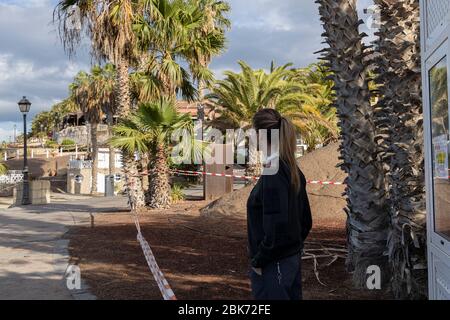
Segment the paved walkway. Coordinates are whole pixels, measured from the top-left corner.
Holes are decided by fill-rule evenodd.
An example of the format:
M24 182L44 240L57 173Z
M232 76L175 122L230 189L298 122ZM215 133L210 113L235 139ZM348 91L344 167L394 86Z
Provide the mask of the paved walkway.
M63 237L70 226L91 222L90 212L113 212L119 210L126 210L126 199L121 197L111 198L70 197L70 196L61 195L54 199L54 203L42 206L35 206L17 207L9 209L0 209L0 299L46 299L50 300L59 299L86 299L93 298L86 291L68 292L64 275L69 262L68 245L69 240Z

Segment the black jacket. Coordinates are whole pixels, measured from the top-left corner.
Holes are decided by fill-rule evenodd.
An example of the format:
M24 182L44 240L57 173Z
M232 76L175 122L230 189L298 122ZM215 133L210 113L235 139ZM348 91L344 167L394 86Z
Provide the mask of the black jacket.
M301 185L300 193L296 193L291 186L290 168L280 159L280 167L276 175L263 175L250 194L247 205L249 250L252 266L256 268L262 268L271 262L279 260L296 254L301 252L303 248L303 244L311 229L312 225L312 220L309 202L306 190L306 180L300 169Z

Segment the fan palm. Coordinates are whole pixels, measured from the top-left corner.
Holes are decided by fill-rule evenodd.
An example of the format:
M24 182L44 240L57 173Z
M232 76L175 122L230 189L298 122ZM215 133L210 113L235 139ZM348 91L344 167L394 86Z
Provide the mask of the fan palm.
M186 132L190 133L182 138L182 143L189 144L193 142L194 135L193 130L194 123L188 114L179 114L172 99L162 99L157 102L140 104L138 110L133 113L114 128L115 135L110 142L112 146L118 147L126 150L131 154L138 152L141 154L148 154L152 161L149 172L150 178L150 184L147 199L148 204L150 208L165 208L169 206L170 202L170 198L169 169L168 160L171 144L172 134ZM184 157L191 157L191 154L185 154Z
M385 253L388 238L389 218L386 195L383 164L378 160L379 148L375 138L378 132L374 120L374 114L369 87L368 64L365 58L368 52L367 48L363 42L364 34L360 34L359 29L361 22L358 17L356 5L356 0L316 0L325 31L324 36L329 47L323 50L325 59L332 72L336 92L335 105L337 109L341 131L341 157L343 161L342 168L348 173L346 194L348 204L346 210L348 217L348 245L349 253L347 261L349 269L354 270L354 280L357 285L362 286L366 283L367 266L376 265L382 269L382 281L389 280L389 270Z
M202 62L208 57L218 54L223 50L225 39L223 33L212 30L205 31L205 12L204 1L194 0L160 0L154 2L153 6L147 8L134 25L140 49L147 53L144 70L150 76L150 80L156 79L162 86L161 95L175 99L176 94L182 94L187 100L193 100L197 95L196 89L193 85L193 80L204 81L212 81L212 74ZM189 72L184 66L189 66Z

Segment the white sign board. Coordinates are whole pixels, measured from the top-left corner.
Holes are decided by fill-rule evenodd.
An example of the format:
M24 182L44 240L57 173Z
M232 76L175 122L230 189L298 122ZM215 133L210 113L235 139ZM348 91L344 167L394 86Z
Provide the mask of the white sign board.
M448 158L449 150L448 148L449 142L446 135L442 135L437 137L433 139L434 154L435 176L436 178L445 179L449 179L449 160Z
M448 164L448 141L447 136L445 133L444 135L437 137L433 139L434 157L434 163L435 177L442 179L449 179Z

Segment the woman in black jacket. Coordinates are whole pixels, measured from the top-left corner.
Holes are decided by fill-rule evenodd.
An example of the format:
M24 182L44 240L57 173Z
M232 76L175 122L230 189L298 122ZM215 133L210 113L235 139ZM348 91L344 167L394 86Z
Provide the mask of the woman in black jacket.
M279 152L266 155L272 164L278 164L276 172L269 172L265 169L261 178L255 186L251 193L247 203L249 252L251 259L251 280L253 296L258 300L298 300L302 299L301 278L301 256L304 242L309 233L312 226L312 221L310 208L306 190L306 179L297 164L295 156L296 146L296 138L295 129L290 121L272 109L263 109L256 114L253 120L253 125L257 132L265 129L268 133L268 141L271 141L271 130L279 130ZM269 146L269 150L273 149Z

